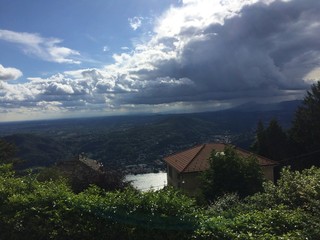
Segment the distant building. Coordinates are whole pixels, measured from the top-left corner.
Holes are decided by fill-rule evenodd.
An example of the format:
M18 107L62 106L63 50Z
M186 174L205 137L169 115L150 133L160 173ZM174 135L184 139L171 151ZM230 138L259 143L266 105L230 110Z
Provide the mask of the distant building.
M213 150L219 153L223 154L224 149L228 145L220 143L210 143L196 146L191 148L168 156L163 159L167 164L167 182L169 186L173 186L182 190L187 193L191 195L195 195L199 190L200 185L199 181L199 177L202 172L206 170L210 167L209 159ZM274 161L261 156L255 155L261 168L265 178L269 180L274 181L274 168L278 163ZM247 151L239 148L235 148L236 152L241 156L246 157L253 154L253 153Z
M86 187L90 184L94 184L102 182L105 177L105 172L102 164L95 160L89 158L84 154L82 153L72 159L68 161L64 161L57 163L57 167L62 174L66 177L71 180L72 188L79 191Z
M108 191L123 189L129 184L124 181L124 176L122 172L115 169L105 169L99 161L88 158L84 153L82 153L68 161L65 161L57 163L56 167L59 172L64 178L68 179L71 185L72 189L76 192L80 192L85 189L92 184L96 185Z
M73 172L77 172L79 171L84 172L88 174L99 174L104 171L103 170L103 164L95 160L89 158L84 154L82 153L72 159L67 161L63 161L58 163L57 166L62 167L67 171Z

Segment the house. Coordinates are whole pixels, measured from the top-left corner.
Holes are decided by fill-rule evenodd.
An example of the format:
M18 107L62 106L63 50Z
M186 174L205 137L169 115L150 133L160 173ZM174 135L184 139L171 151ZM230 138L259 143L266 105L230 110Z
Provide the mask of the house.
M167 165L167 182L169 186L173 186L182 190L190 195L196 195L199 190L199 177L201 173L206 170L210 167L209 159L213 150L222 153L227 145L220 143L210 143L196 146L191 148L168 156L163 159ZM257 157L259 165L260 165L265 178L269 180L274 181L274 168L278 163L274 161L261 156L255 155ZM247 157L248 156L253 154L249 152L240 148L235 148L236 152L241 156Z
M77 156L67 161L60 162L56 164L56 168L61 175L65 178L69 180L72 188L76 192L80 192L85 189L92 184L96 185L108 191L123 189L129 184L123 181L125 176L119 171L115 169L108 169L104 168L103 164L96 160L88 158L83 152Z
M77 175L82 176L87 179L88 175L98 175L102 173L103 171L103 165L99 162L95 160L89 158L84 154L82 153L70 160L66 161L58 162L57 165L58 167L63 168L63 170L71 173L75 173Z
M72 188L77 191L81 191L82 189L86 187L90 184L95 184L100 183L103 179L105 175L105 171L102 164L95 160L89 158L84 154L82 153L70 160L67 161L57 162L56 167L63 176L71 181Z

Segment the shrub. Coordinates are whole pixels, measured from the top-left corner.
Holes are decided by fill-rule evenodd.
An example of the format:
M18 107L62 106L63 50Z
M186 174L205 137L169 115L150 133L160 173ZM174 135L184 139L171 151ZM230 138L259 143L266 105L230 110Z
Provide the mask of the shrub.
M0 222L1 228L0 239L178 239L186 239L191 235L196 225L197 220L196 215L197 211L194 201L170 188L161 191L141 193L133 189L127 189L123 191L107 192L97 187L93 186L81 193L75 194L64 181L50 181L38 182L33 175L22 177L14 177L1 173L0 180Z
M234 195L227 195L218 199L207 211L200 220L199 227L195 233L195 238L199 239L301 239L320 239L320 174L320 169L313 167L300 172L296 171L293 172L288 168L283 169L280 179L276 186L272 183L265 183L263 192L256 194L245 199L241 202L238 202Z

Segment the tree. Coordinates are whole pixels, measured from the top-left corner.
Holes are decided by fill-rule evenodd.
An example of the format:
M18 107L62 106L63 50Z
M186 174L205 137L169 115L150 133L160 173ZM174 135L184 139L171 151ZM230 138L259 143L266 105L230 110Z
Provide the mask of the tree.
M0 139L0 162L5 163L12 162L14 157L15 157L16 151L16 149L14 145L5 141Z
M265 129L261 120L260 122L259 120L256 132L256 139L252 147L253 151L260 155L261 155L274 160L282 160L288 156L288 147L289 143L288 138L286 133L279 124L276 119L272 119L269 123L268 127Z
M268 151L267 152L266 145L266 130L265 130L263 122L260 120L257 125L256 133L256 137L254 142L251 148L256 153L262 156L266 156Z
M218 197L223 195L226 193L238 193L241 198L252 194L262 189L263 175L257 160L253 155L247 157L241 156L231 147L229 146L224 149L224 152L219 152L213 151L210 160L210 168L203 174L202 181L202 188L205 198L210 201L214 200Z
M111 170L105 171L107 170L92 172L94 171L88 171L88 169L83 169L79 168L75 165L70 170L62 165L56 165L58 166L47 167L41 168L37 175L37 180L41 182L50 181L55 181L63 179L69 184L71 188L74 192L78 193L83 191L92 185L95 185L107 191L123 190L131 184L125 181L125 175L121 171Z
M320 150L320 80L317 83L311 86L311 90L307 92L302 104L297 110L295 114L292 127L290 131L290 137L294 143L295 148L299 150L298 154L312 154L307 163L306 161L302 167L307 167L314 164L318 166L320 164L318 160L320 155L318 151ZM319 154L313 154L317 152Z

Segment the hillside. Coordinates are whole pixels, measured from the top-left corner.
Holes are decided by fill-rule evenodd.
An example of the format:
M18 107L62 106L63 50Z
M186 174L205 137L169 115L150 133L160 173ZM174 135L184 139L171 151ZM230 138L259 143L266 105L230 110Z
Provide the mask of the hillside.
M122 167L130 164L145 163L153 165L155 160L161 160L163 156L197 144L208 142L229 142L248 149L254 138L254 132L258 121L262 120L266 122L276 117L284 127L289 127L298 102L285 102L256 110L251 104L224 111L186 114L156 115L126 116L98 118L74 119L30 122L22 123L0 124L1 135L5 135L7 141L15 143L18 149L18 156L26 161L25 166L47 166L57 161L67 159L82 152L86 153L92 158L103 162L105 166L114 167Z
M36 134L16 134L8 136L3 138L6 142L15 143L17 152L17 157L23 160L18 166L20 168L27 168L37 166L48 166L53 164L58 161L67 159L71 156L67 146L60 143L48 137L35 135Z

